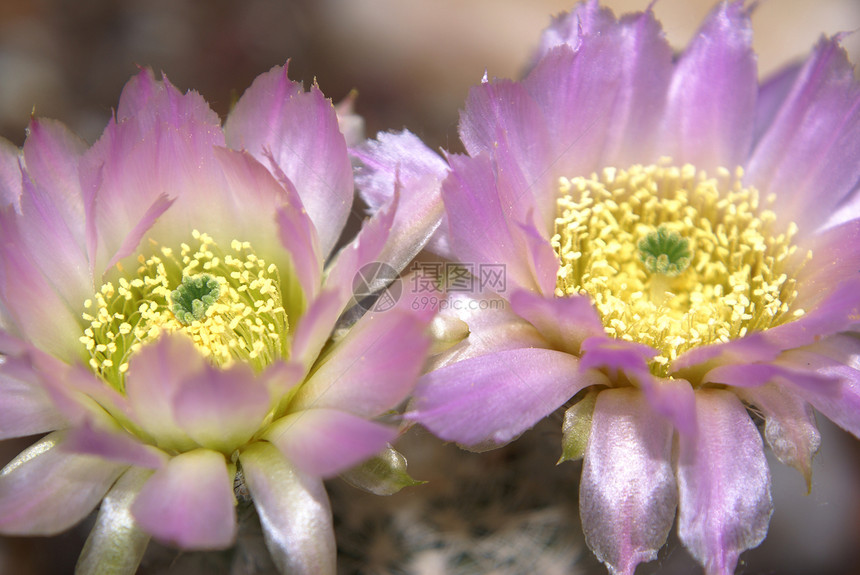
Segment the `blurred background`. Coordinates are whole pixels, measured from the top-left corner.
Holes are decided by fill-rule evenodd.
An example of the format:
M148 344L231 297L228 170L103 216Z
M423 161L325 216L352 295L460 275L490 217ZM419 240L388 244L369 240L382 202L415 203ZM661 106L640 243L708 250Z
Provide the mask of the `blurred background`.
M1 0L0 5L0 135L21 144L30 113L64 120L89 142L98 137L125 82L142 65L164 72L180 88L198 90L222 116L257 74L290 59L291 77L310 83L315 77L325 93L337 101L354 89L359 92L358 109L367 119L368 133L408 126L434 146L456 146L457 112L470 85L478 82L486 68L491 76L514 77L520 73L551 15L570 9L573 0L124 0ZM764 0L752 16L761 73L765 75L806 52L820 36L860 28L859 0ZM673 46L685 45L715 0L659 0L654 8ZM610 0L604 3L619 12L644 9L648 0ZM851 54L860 54L860 38L856 33L844 41Z
M222 117L255 76L290 59L290 76L308 85L315 80L335 102L357 89L357 111L365 117L368 135L408 127L435 148L457 149L457 112L468 90L487 70L491 76L516 77L522 71L549 16L571 8L571 0L49 0L0 0L0 135L20 145L31 113L62 120L90 143L98 139L125 82L143 65L165 73L180 90L197 89ZM422 544L431 549L490 549L469 573L533 573L536 563L527 550L560 545L558 573L606 573L582 545L576 503L577 463L553 467L555 453L548 455L538 481L512 481L535 469L528 442L499 451L479 468L510 479L499 492L510 498L483 517L483 527L456 531L474 517L473 502L453 487L474 484L474 457L448 445L440 452L433 442L419 436L414 445L414 476L433 479L440 491L431 497L415 489L367 504L377 516L356 521L363 495L335 481L331 487L343 547L342 574L444 574L452 571L444 559L421 556L423 563L404 549L403 524L379 519L384 514L412 507L411 526L424 528ZM775 511L770 535L761 547L744 555L738 572L754 574L860 574L860 449L857 441L820 419L824 442L817 459L811 496L797 472L774 464ZM763 0L752 16L761 76L805 54L821 35L860 29L860 0ZM70 575L88 529L83 527L52 539L0 538L0 575ZM674 47L683 48L714 3L710 0L659 0L654 9ZM636 574L700 573L678 542L671 539L658 561L640 567ZM155 550L144 573L190 573L192 562L167 550ZM235 561L210 557L194 563L201 573L265 573L265 563L236 572ZM604 0L617 13L645 8L646 0ZM15 456L28 442L0 442L0 465ZM853 33L842 42L856 63L860 58L860 34ZM422 525L433 508L460 520ZM527 436L541 445L557 426ZM502 558L501 548L523 549L519 559ZM259 547L259 533L250 532L248 553ZM370 560L371 549L384 559Z

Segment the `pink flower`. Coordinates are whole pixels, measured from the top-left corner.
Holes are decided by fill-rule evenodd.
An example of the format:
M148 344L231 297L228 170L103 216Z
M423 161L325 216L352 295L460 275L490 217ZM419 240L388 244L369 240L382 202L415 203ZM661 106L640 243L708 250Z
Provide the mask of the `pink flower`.
M71 527L103 502L78 568L83 574L108 565L117 572L134 572L150 536L188 550L229 547L236 536L234 483L244 479L262 522L268 546L280 570L291 573L334 573L335 552L330 509L322 481L382 451L398 429L373 420L398 405L412 389L427 351L426 315L401 308L364 315L348 329L334 329L341 314L352 302L353 276L385 251L391 258L404 257L388 245L397 200L384 207L324 269L349 216L353 198L352 169L334 107L314 85L309 92L288 79L286 68L276 68L258 78L235 106L224 126L196 92L183 94L145 69L125 86L115 117L91 149L56 121L33 119L23 150L0 146L0 354L0 438L48 433L0 472L0 533L47 536Z
M747 10L741 2L719 3L686 50L676 59L651 11L620 18L590 0L554 20L543 36L533 65L522 81L486 80L471 90L460 118L460 134L468 155L448 155L447 165L408 134L386 136L360 152L366 168L361 181L370 200L389 198L394 165L403 177L403 195L442 196L445 210L431 244L433 251L467 264L505 266L506 286L495 294L460 293L448 299L449 314L469 323L470 336L437 359L434 370L420 380L409 417L444 439L481 449L511 441L562 405L569 405L564 424L563 460L585 457L579 497L587 544L612 573L632 574L637 564L655 558L678 514L679 538L710 575L733 573L740 553L759 544L766 535L773 504L762 438L748 411L764 417L764 438L779 459L810 477L812 459L820 443L812 408L860 436L860 342L850 331L860 317L860 194L860 90L838 39L822 39L806 61L759 87Z

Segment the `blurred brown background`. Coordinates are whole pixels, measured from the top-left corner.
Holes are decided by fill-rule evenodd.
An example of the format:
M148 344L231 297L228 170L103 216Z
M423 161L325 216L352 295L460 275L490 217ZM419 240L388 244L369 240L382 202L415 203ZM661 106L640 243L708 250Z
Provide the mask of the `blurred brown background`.
M457 113L469 86L477 82L486 68L491 76L514 77L522 69L550 15L570 9L572 0L126 0L119 2L103 0L3 0L0 4L0 135L20 144L30 112L64 120L90 142L99 135L124 83L141 65L164 71L179 88L199 90L222 115L258 73L291 59L291 76L309 83L316 77L324 92L337 101L354 88L359 91L358 110L368 118L368 133L407 126L435 146L455 145ZM822 33L829 34L860 28L859 0L764 0L752 16L762 75L774 71L784 62L803 55ZM661 0L654 8L674 46L684 46L714 0ZM647 0L611 0L604 3L619 12L644 9ZM844 42L853 55L860 54L860 36L855 34Z
M308 84L316 78L323 91L337 102L354 88L358 90L357 110L366 117L368 133L408 127L434 147L456 148L457 112L470 85L477 83L486 69L491 76L517 77L550 15L569 9L574 3L560 0L123 0L1 0L0 5L0 135L20 145L30 113L61 119L91 143L99 136L125 82L141 65L164 71L180 89L197 89L222 116L257 74L290 59L291 76ZM769 538L738 567L742 574L855 574L860 572L860 474L858 442L820 419L825 442L816 460L813 492L808 497L797 472L774 465L776 510ZM807 52L820 35L860 29L860 0L764 0L752 16L762 76ZM69 574L86 532L85 528L51 539L0 539L0 575ZM654 8L674 46L682 48L713 4L712 0L661 0ZM660 562L642 566L636 573L698 573L675 541ZM618 12L643 9L647 0L604 0ZM13 456L28 442L0 442L0 464ZM860 58L860 34L853 34L843 41L856 63ZM585 551L582 569L588 572L605 573ZM576 495L573 487L564 496Z

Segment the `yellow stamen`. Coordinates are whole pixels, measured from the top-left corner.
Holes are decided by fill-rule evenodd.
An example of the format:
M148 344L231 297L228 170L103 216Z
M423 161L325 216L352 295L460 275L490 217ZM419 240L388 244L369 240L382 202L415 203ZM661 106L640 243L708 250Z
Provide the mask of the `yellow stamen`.
M560 259L556 295L589 294L601 316L607 333L616 338L648 344L661 352L651 365L657 375L667 375L671 360L690 348L728 340L769 328L804 312L790 308L796 296L795 281L785 273L787 261L797 251L792 240L798 229L792 223L785 232L777 232L774 212L762 207L756 189L743 186L741 167L733 173L721 168L713 178L689 165L674 168L665 161L658 165L634 166L626 170L609 168L588 178L561 178L553 246Z
M258 370L288 354L288 319L281 301L281 282L277 267L257 256L248 242L231 241L231 252L223 252L209 235L195 230L192 235L198 247L182 243L179 250L162 247L148 257L140 255L135 277L118 279L116 288L111 282L104 284L92 298L83 304L88 313L81 314L89 324L80 340L91 356L90 365L115 388L122 390L129 360L137 350L163 333L182 332L190 337L199 351L215 365L226 366L238 360L247 362ZM213 296L197 315L183 314L179 319L175 314L174 295L183 284L201 277L218 283L209 293Z

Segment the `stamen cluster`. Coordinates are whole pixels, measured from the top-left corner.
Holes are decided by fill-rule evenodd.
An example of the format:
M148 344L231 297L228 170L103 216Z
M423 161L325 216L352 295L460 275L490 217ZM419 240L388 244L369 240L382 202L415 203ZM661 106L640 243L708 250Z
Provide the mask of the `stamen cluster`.
M197 248L181 243L178 256L172 248L151 243L153 253L148 257L138 256L139 266L132 278L120 277L118 281L105 283L91 300L84 302L85 311L82 316L89 324L80 340L89 352L91 367L118 390L124 389L124 377L130 357L146 343L165 333L181 331L187 334L201 353L216 365L226 366L237 360L245 361L259 371L276 359L288 355L288 319L281 300L281 285L278 268L258 257L248 242L232 241L230 252L226 254L209 235L195 230L191 233Z
M742 168L733 172L720 168L714 178L690 165L674 167L666 159L658 165L634 166L626 170L607 168L589 178L561 178L553 246L560 259L556 295L588 294L603 319L606 332L613 337L648 344L661 352L652 364L652 371L665 376L670 361L690 348L742 337L749 332L763 330L804 313L790 307L796 295L795 281L784 272L798 248L791 242L798 229L793 223L778 231L774 212L762 207L756 190L742 185Z

